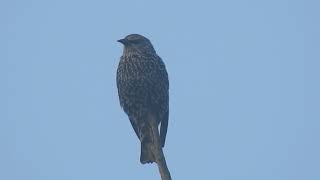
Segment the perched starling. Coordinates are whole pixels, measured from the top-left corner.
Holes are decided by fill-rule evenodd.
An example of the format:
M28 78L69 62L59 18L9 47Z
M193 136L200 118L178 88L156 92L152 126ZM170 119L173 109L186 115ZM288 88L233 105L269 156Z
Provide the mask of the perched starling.
M131 34L117 41L124 45L123 55L121 56L117 71L117 85L120 104L123 109L128 116L132 126L141 143L141 150L140 161L142 164L155 162L155 156L151 149L155 142L149 122L150 118L154 118L159 126L161 123L159 136L160 138L160 147L164 147L168 124L169 104L169 84L168 75L164 63L156 53L149 39L141 35L135 34Z

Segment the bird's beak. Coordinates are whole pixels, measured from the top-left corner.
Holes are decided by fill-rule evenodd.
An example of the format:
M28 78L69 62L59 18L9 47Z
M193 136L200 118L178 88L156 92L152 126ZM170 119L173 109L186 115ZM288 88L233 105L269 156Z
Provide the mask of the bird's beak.
M123 44L124 45L128 43L128 40L126 39L121 39L116 41L119 42Z

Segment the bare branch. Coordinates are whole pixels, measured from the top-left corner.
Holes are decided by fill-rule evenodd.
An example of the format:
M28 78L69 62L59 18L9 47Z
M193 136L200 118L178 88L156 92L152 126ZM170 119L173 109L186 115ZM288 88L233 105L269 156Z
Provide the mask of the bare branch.
M152 115L149 119L152 130L153 137L154 143L152 147L152 151L154 154L162 180L171 180L171 176L168 168L166 163L165 156L164 156L160 142L160 140L158 126L155 119Z

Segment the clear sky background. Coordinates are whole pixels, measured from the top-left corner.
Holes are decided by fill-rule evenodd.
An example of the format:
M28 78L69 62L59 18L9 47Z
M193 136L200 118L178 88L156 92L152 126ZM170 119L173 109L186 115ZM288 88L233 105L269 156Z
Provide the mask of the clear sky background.
M139 33L149 38L166 64L170 79L170 119L165 152L173 180L191 179L218 180L320 180L320 148L319 95L320 23L320 1L298 1L280 0L258 1L251 0L203 1L151 1L147 0L117 1L95 0L89 1L67 0L46 1L36 0L1 0L0 5L0 70L1 74L0 157L0 180L63 180L160 179L156 165L141 165L139 161L140 145L126 115L119 106L115 79L117 66L123 46L115 41L131 33Z

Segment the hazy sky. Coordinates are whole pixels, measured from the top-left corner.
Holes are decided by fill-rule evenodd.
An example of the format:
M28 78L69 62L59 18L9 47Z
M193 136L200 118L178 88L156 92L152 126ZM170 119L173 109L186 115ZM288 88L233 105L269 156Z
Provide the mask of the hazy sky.
M319 67L312 65L308 60L320 60L320 20L319 2L279 0L259 1L248 0L208 1L109 1L103 0L79 1L1 0L0 5L0 49L1 94L0 139L0 180L65 180L160 179L156 165L140 165L140 145L126 115L119 106L115 77L123 46L115 41L131 33L139 33L149 38L166 64L170 80L170 119L165 151L168 165L174 180L191 179L215 180L320 180L320 121L314 116L319 110Z

